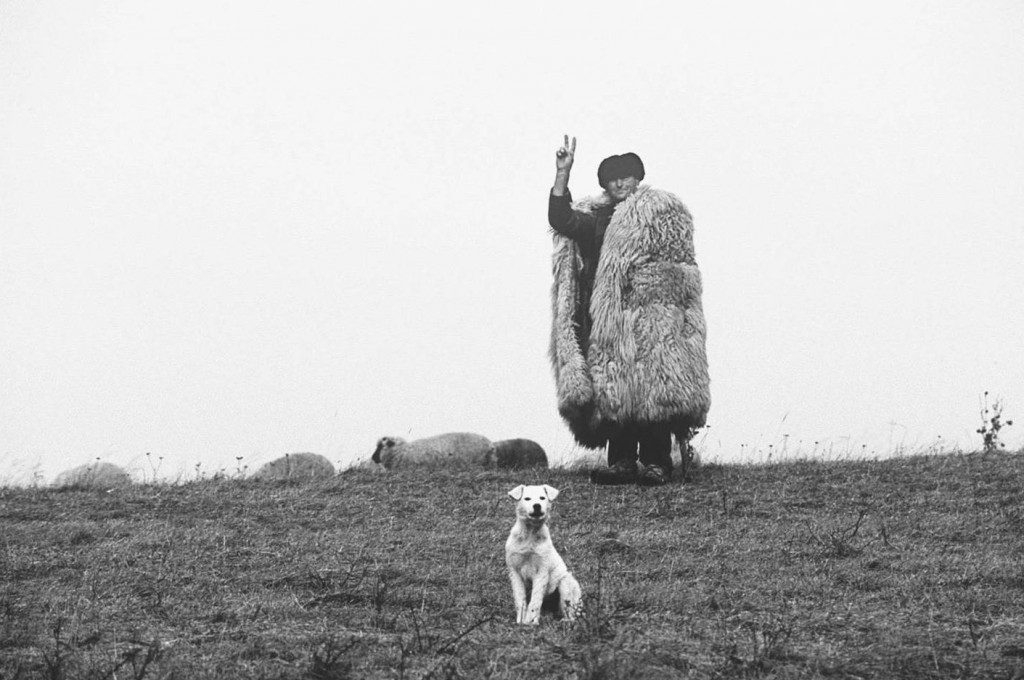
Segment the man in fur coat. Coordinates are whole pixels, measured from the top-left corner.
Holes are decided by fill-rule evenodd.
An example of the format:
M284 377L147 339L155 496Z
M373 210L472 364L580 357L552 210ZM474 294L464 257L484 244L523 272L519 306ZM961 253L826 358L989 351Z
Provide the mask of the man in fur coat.
M694 256L692 217L676 196L640 183L646 174L641 159L632 153L606 158L597 170L602 193L573 203L568 185L577 140L567 137L556 155L556 176L549 198L549 222L555 233L552 298L553 314L550 355L555 376L559 410L577 441L588 448L607 448L608 466L592 472L594 483L663 485L672 477L671 438L675 434L685 461L694 430L704 425L710 402L701 278Z

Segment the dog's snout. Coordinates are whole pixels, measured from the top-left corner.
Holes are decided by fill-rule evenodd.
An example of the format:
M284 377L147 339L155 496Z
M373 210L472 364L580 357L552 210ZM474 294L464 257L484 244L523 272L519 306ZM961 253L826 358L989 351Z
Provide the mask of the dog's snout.
M536 503L534 504L533 505L533 513L531 514L538 515L542 514L542 506L540 503Z

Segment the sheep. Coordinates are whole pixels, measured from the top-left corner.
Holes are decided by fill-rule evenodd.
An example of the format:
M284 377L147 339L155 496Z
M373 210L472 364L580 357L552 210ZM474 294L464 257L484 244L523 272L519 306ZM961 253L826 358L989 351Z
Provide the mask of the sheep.
M407 441L400 437L386 436L379 439L371 461L389 469L418 465L437 466L486 465L491 448L491 441L482 435L462 432L453 432L411 441Z
M488 462L499 468L512 469L535 468L548 468L548 460L544 449L537 443L528 439L516 438L495 442L492 447Z
M53 482L52 486L59 488L99 489L106 490L130 485L132 481L127 472L117 465L106 462L97 462L91 464L79 466L60 473Z
M253 476L258 479L270 480L301 479L323 479L333 477L335 473L335 469L332 463L324 456L314 453L291 453L264 464Z

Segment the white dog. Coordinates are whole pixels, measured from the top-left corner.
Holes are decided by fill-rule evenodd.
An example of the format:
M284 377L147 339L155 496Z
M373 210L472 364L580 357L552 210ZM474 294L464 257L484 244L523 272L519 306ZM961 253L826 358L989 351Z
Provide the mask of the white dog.
M546 597L557 593L559 614L566 620L574 620L580 612L582 596L580 585L570 572L553 545L546 522L549 514L550 504L558 495L558 490L549 486L528 486L520 485L509 492L509 496L517 501L516 512L517 517L505 546L507 564L511 581L516 612L516 622L520 624L538 624L542 605Z

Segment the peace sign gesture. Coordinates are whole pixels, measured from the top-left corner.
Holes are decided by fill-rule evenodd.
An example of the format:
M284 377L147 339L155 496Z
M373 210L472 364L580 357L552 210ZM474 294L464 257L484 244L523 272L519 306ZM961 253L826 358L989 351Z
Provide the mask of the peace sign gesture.
M565 134L563 146L556 151L556 170L560 172L568 173L573 165L576 146L576 138L572 136L571 143L569 136Z

